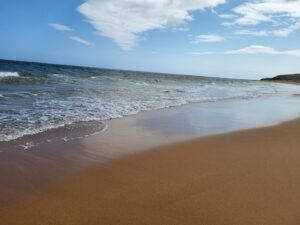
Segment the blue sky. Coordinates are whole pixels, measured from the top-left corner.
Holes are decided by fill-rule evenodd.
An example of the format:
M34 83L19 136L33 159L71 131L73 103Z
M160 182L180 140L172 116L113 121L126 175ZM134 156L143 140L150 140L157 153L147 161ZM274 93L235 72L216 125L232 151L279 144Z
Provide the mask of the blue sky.
M173 73L253 79L280 74L300 72L300 0L200 0L66 0L0 0L0 59L8 59L111 68Z

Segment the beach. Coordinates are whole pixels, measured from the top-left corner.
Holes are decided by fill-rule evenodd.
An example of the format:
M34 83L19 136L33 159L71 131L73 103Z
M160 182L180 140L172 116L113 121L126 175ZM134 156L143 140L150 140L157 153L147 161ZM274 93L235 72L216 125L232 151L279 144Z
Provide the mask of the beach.
M299 143L300 122L297 118L297 108L291 113L298 100L298 96L235 101L227 101L223 105L219 103L197 104L140 114L108 122L108 130L96 135L73 141L57 141L30 148L26 151L18 149L5 149L1 154L1 185L0 224L6 225L31 224L156 224L298 224L298 200L300 186ZM291 108L288 111L277 103L284 103ZM40 138L49 137L49 133L42 133ZM276 109L271 107L277 107L275 117L269 113ZM257 109L260 113L254 118ZM284 122L289 117L292 121Z
M1 217L0 223L5 225L14 224L40 224L170 224L295 224L299 224L299 204L297 200L300 196L300 159L299 144L300 120L294 120L283 124L269 127L242 131L195 139L188 141L156 148L94 167L72 175L34 195L13 207L7 209Z
M0 60L0 219L0 225L27 225L136 224L201 224L205 225L234 224L298 224L299 172L298 134L300 130L300 86L296 85L246 80L173 75L44 64L30 63Z
M0 160L0 225L300 225L300 44L300 0L249 0L241 1L219 0L168 0L152 1L128 0L24 1L1 1L0 14Z

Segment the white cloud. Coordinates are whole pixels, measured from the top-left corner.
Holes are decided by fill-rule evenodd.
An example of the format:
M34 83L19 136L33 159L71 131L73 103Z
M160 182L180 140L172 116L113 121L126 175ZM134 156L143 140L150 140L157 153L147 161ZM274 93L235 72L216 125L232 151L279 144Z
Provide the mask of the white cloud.
M239 49L226 51L224 52L202 51L204 52L198 51L200 52L188 52L185 54L192 55L198 55L200 56L217 54L238 55L254 55L258 54L271 55L278 55L289 56L300 57L300 49L287 50L283 51L277 50L273 48L268 46L256 45L252 45L247 47Z
M233 18L229 21L223 22L223 25L227 26L231 25L248 26L259 25L264 23L268 23L277 28L272 29L268 30L254 31L242 30L244 31L238 31L239 35L266 36L271 35L279 37L286 37L296 31L300 29L300 0L249 0L236 7L232 10L236 18Z
M229 54L262 54L260 53L267 54L276 54L276 52L273 48L265 46L257 45L252 45L245 48L234 50L228 51L224 53Z
M208 42L221 42L225 40L225 38L221 36L214 34L208 34L204 35L200 35L196 36L193 43Z
M123 50L130 50L135 46L139 39L139 34L154 29L164 29L180 25L192 19L189 11L201 10L207 8L213 8L221 4L226 2L226 0L142 0L86 0L86 2L79 6L78 10L99 33L104 36L113 39Z
M245 48L234 50L228 51L224 53L227 54L259 54L274 55L278 55L293 56L300 57L300 49L290 50L284 51L280 51L275 49L271 47L259 45L252 45Z
M276 30L272 33L276 36L282 37L286 37L290 35L292 33L300 29L300 21L286 28L281 29L277 30Z
M265 30L255 31L243 29L244 30L238 30L234 31L235 36L236 35L240 35L257 36L269 36L271 35L279 37L286 37L300 29L300 22L298 22L294 24L285 28L272 30Z
M271 33L270 32L263 30L259 31L243 30L238 30L234 31L234 34L237 35L241 35L256 36L267 36Z
M281 18L300 18L300 0L259 0L255 1L247 2L233 9L234 12L240 16L236 19L234 21L235 24L246 25L252 25L259 24L265 22L280 23Z
M230 19L238 17L237 15L231 14L219 14L218 16L223 19Z
M54 29L61 31L72 31L73 29L67 26L62 24L52 23L48 25Z
M77 36L72 36L69 38L77 42L78 42L87 46L91 46L94 44Z

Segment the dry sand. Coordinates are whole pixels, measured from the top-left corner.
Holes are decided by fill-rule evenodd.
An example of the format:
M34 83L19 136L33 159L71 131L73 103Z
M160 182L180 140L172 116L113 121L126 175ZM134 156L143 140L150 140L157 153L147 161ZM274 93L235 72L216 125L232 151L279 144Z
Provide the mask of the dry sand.
M114 161L105 165L97 166L67 178L58 184L8 210L0 216L0 224L7 225L117 225L185 225L189 224L210 225L279 225L300 224L300 119L276 126L232 133L204 138L194 140L162 147Z

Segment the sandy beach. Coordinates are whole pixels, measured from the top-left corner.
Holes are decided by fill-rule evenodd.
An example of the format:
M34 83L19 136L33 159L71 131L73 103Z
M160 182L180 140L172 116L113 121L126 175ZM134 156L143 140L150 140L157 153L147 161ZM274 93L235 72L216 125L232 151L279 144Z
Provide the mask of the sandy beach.
M219 0L169 0L153 1L127 0L25 1L1 1L0 14L0 160L0 225L300 225L300 44L300 0L249 0L241 1Z
M1 216L0 224L7 225L25 225L62 224L66 225L89 224L193 224L218 225L223 224L229 225L252 224L279 225L299 224L300 220L299 215L300 206L298 200L300 196L300 158L299 145L300 119L279 125L265 128L255 129L196 139L189 141L158 147L145 152L136 154L105 164L99 165L68 177L57 184L47 188L42 192L20 203L16 206L6 209Z

